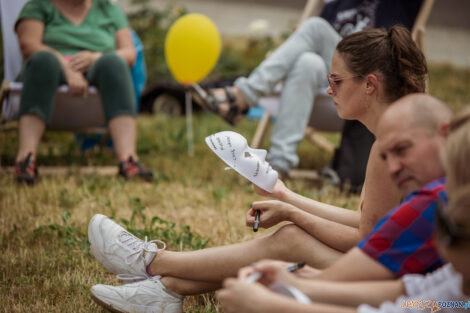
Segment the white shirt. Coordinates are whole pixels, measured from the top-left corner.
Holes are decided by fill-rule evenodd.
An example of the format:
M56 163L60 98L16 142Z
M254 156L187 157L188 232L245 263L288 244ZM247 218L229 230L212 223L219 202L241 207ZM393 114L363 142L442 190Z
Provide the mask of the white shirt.
M358 307L358 313L430 313L434 312L445 313L465 312L465 303L470 310L470 298L462 293L462 278L461 274L455 271L451 264L447 264L441 268L427 275L412 274L403 276L403 280L407 295L399 297L395 302L385 302L381 304L380 308L374 308L368 305L363 304ZM453 307L451 305L460 305L462 302L463 308Z

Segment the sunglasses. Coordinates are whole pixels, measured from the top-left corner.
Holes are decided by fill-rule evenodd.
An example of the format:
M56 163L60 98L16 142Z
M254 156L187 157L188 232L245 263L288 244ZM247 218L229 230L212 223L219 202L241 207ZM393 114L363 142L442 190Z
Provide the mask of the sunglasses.
M446 215L444 211L445 205L439 200L438 205L436 212L436 231L437 239L442 243L447 246L455 246L466 240L470 240L470 229L462 227L456 224L450 219Z
M327 77L328 79L329 85L333 93L335 93L340 83L344 80L350 79L358 77L363 77L360 75L355 75L348 77L343 77L343 78L335 76L335 75L330 73Z

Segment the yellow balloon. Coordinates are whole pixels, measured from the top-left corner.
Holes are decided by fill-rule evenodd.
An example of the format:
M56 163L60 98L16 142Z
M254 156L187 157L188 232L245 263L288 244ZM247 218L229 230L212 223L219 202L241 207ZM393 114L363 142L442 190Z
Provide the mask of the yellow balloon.
M214 23L208 18L201 14L188 14L178 19L171 27L165 39L165 56L167 64L172 74L177 81L183 84L198 82L208 75L215 65L220 54L221 48L221 41L219 33Z

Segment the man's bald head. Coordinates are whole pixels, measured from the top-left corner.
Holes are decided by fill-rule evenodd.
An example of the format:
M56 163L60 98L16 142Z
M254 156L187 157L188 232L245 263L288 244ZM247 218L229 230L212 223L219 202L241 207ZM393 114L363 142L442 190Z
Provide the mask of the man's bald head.
M388 108L382 117L380 121L389 122L409 122L411 127L417 127L427 129L434 133L443 123L449 123L452 117L452 112L448 106L443 102L436 98L427 94L410 94L399 99Z
M452 113L446 104L429 95L423 94L411 94L398 100L387 109L380 119L377 131L377 143L381 156L387 163L390 175L398 187L405 194L422 187L434 180L444 176L444 171L440 161L439 153L445 142L445 138L447 134Z

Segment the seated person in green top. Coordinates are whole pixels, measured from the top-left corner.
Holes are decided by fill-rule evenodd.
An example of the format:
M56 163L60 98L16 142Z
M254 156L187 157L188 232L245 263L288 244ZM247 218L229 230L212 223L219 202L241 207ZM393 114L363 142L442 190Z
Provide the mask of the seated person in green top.
M19 182L35 183L37 179L37 170L35 158L39 142L47 124L50 120L55 92L60 85L67 84L72 94L79 96L86 96L89 85L94 85L99 90L108 127L119 163L119 174L125 178L140 177L147 180L153 180L153 173L140 165L136 152L135 145L136 138L135 103L134 93L129 68L134 63L136 55L126 17L118 6L107 0L31 0L25 4L15 25L21 50L25 63L19 78L23 85L20 107L19 134L19 146L16 162L15 176Z

